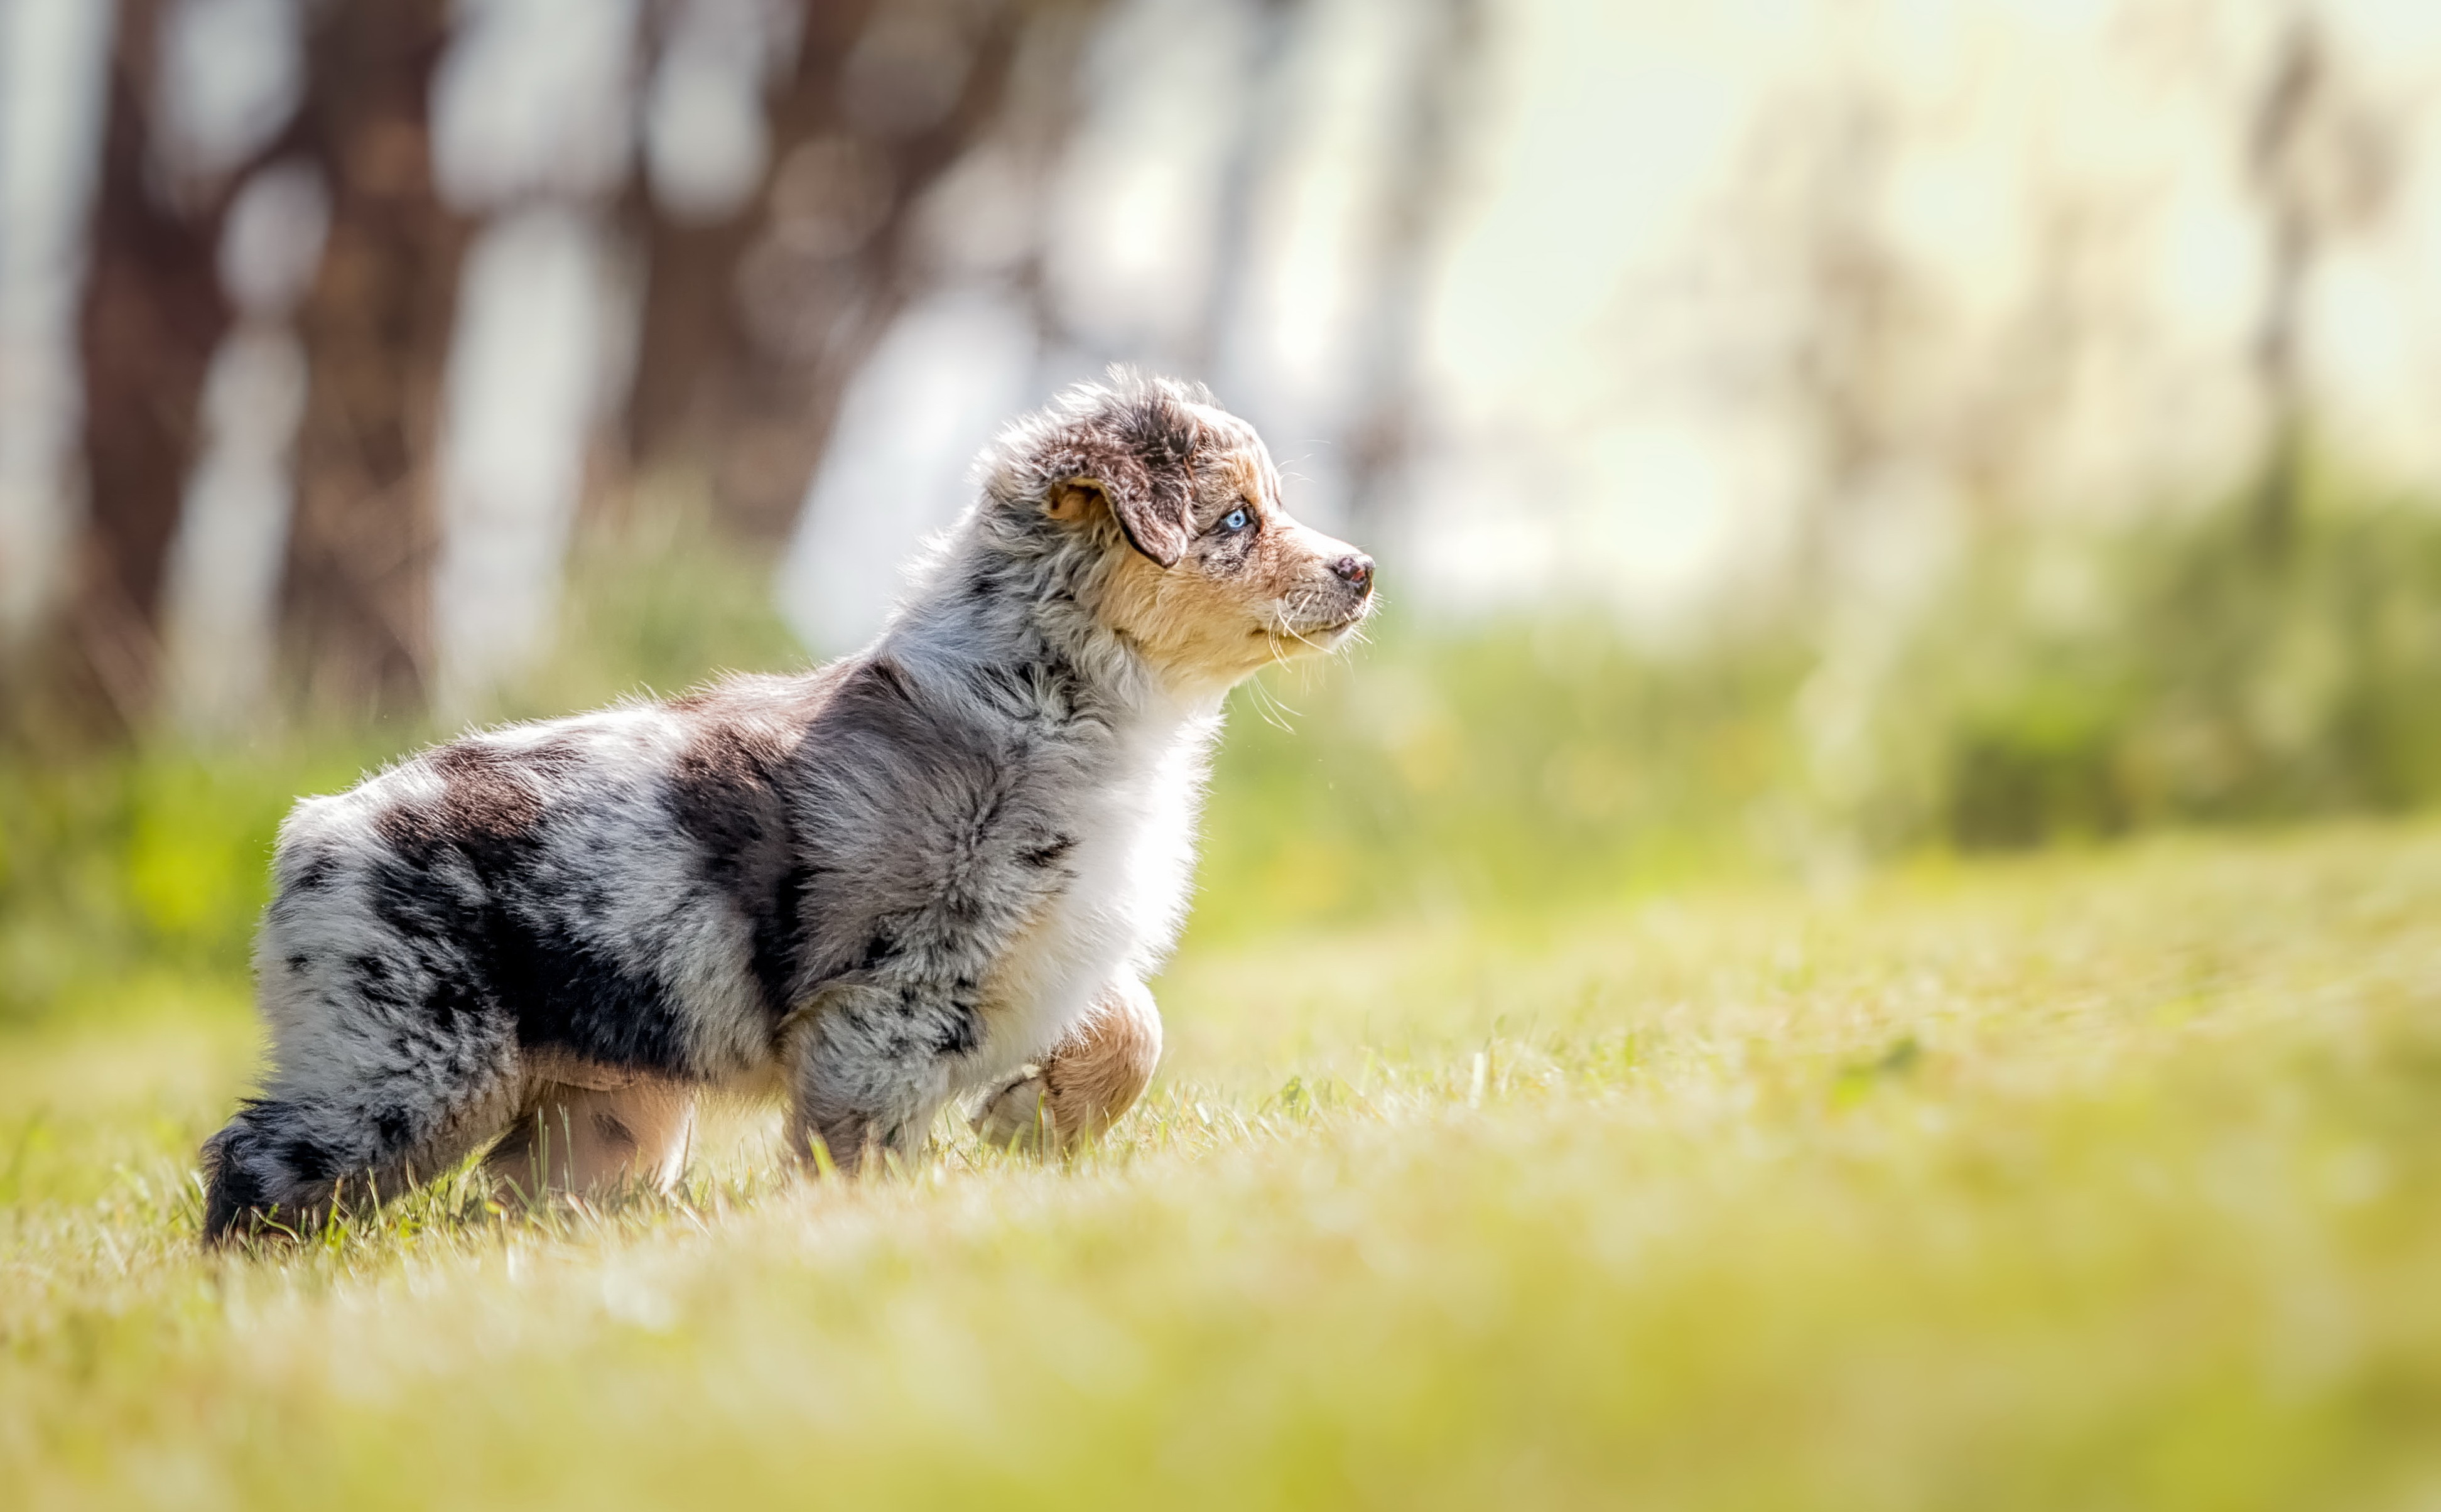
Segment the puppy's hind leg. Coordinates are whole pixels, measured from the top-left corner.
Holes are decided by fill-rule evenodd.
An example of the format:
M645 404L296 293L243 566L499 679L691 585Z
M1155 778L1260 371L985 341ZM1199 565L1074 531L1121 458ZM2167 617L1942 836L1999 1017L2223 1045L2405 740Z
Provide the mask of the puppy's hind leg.
M531 1197L557 1192L598 1197L630 1182L665 1195L674 1190L684 1172L692 1146L695 1097L688 1088L656 1078L593 1086L544 1080L532 1089L511 1131L485 1159L487 1171Z
M505 1023L470 1013L444 1028L426 1023L421 1034L399 1033L394 1026L325 1026L306 1043L282 1046L280 1069L262 1097L248 1102L202 1149L207 1187L202 1238L208 1247L263 1231L303 1233L324 1223L334 1208L369 1208L446 1170L502 1130L514 1113L521 1081L513 1033Z

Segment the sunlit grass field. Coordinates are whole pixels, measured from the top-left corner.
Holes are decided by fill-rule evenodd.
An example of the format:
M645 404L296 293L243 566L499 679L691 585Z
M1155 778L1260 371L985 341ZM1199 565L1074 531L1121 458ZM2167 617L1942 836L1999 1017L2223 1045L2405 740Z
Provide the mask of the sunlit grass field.
M201 1257L190 1157L248 1076L253 1030L229 990L158 982L102 1026L52 1018L0 1038L0 1504L14 1506L905 1506L2432 1507L2441 1502L2441 834L2430 822L2145 842L2011 861L1923 863L1831 891L1736 881L1523 915L1446 909L1321 931L1201 934L1158 986L1173 1035L1156 1092L1098 1151L1048 1167L949 1140L912 1176L858 1186L781 1179L767 1115L725 1113L684 1198L521 1215L462 1178L288 1253Z

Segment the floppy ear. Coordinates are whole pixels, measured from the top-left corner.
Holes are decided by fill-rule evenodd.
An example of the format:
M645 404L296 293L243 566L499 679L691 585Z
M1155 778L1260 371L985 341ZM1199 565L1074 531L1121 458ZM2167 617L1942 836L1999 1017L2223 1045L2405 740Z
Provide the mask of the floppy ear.
M1184 502L1166 507L1158 499L1162 491L1141 478L1129 478L1125 468L1108 467L1096 470L1099 476L1076 476L1061 480L1052 491L1048 512L1056 519L1080 518L1094 499L1105 503L1133 549L1165 568L1174 567L1184 555L1189 533Z
M1132 548L1163 567L1173 567L1184 554L1191 529L1190 461L1194 447L1194 420L1158 394L1116 416L1097 417L1079 425L1065 440L1048 506L1055 517L1069 517L1083 508L1078 494L1098 495L1106 503Z

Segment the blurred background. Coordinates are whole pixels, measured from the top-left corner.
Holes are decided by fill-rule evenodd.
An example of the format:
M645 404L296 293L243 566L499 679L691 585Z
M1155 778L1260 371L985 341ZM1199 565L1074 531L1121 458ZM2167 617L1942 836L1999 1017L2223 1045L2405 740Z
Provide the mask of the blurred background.
M1270 438L1296 512L1378 554L1389 610L1371 647L1243 692L1218 773L1194 941L1441 913L1510 919L1735 874L1836 879L1921 854L2095 842L2143 827L2404 812L2441 798L2441 14L2428 0L0 0L0 1022L244 999L245 945L284 807L468 721L547 712L855 649L881 623L912 549L962 508L973 452L1008 416L1116 360L1204 380Z

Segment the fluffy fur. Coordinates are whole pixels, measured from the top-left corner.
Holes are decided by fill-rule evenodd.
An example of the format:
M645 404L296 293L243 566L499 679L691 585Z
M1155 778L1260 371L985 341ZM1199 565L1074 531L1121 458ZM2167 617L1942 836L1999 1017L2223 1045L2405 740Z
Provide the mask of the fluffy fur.
M778 1085L788 1098L790 1143L805 1158L850 1168L920 1147L938 1110L956 1097L995 1139L1064 1141L1103 1129L1142 1091L1160 1052L1160 1021L1143 983L1169 948L1184 909L1202 775L1226 688L1271 659L1335 643L1371 606L1370 561L1280 511L1277 474L1256 434L1197 389L1117 374L1015 424L982 459L980 495L878 640L864 653L799 676L739 676L678 699L470 735L408 760L341 795L302 801L282 828L256 964L274 1063L264 1087L205 1148L208 1237L316 1222L335 1201L377 1201L495 1142L493 1166L532 1188L677 1179L698 1090Z

